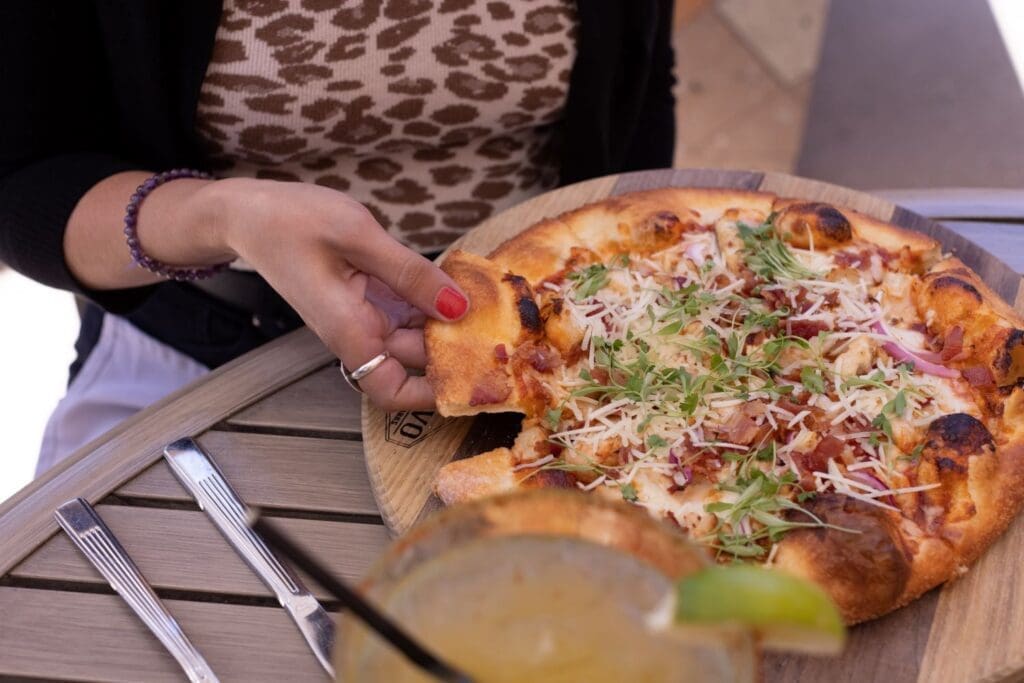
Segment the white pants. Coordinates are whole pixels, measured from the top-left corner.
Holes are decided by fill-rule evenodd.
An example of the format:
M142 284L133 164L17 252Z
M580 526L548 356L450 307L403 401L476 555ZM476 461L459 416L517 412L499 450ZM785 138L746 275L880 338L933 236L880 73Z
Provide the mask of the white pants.
M143 408L208 372L206 367L137 329L124 319L107 313L103 316L101 332L98 341L47 423L36 468L36 476Z

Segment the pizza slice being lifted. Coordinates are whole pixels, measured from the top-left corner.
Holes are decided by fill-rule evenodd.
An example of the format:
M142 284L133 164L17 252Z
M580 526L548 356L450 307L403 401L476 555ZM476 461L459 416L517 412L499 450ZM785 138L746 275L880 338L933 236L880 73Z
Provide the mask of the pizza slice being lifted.
M435 484L446 504L521 487L564 486L625 499L678 526L720 559L765 562L815 580L831 593L851 623L885 614L962 571L1005 529L1024 499L1024 321L959 260L942 256L935 240L846 209L755 192L708 189L664 189L615 197L539 223L503 244L486 258L455 250L442 266L471 297L471 310L459 323L427 325L428 374L443 416L515 411L525 416L515 444L445 465Z

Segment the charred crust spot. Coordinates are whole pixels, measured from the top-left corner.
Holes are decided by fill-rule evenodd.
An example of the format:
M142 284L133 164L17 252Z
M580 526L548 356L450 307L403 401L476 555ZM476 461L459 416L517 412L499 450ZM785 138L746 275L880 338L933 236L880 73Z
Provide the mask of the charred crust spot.
M983 303L983 299L976 287L968 282L953 275L941 275L933 280L931 287L932 291L953 290L959 290L965 292L969 295L979 304Z
M993 437L979 420L965 413L954 413L949 415L941 416L932 421L927 430L925 448L925 453L932 455L939 470L954 470L952 466L943 464L942 460L948 460L960 467L965 466L967 457L982 453L985 448L995 448Z
M849 242L853 236L851 224L845 216L834 207L828 204L813 202L804 202L790 205L784 209L776 220L779 226L799 237L803 237L809 232L814 232L819 242L822 238L832 243Z
M966 473L966 468L952 459L945 457L938 457L935 461L936 466L939 471L949 471L959 473Z
M502 279L511 285L515 293L517 307L521 324L525 329L534 334L540 334L543 324L539 308L534 300L532 289L524 277L509 273Z
M1024 370L1024 330L1018 329L1014 329L1009 332L1003 345L997 352L993 362L993 367L1000 376L1006 376L1010 374L1015 362L1020 364ZM1010 379L1016 381L1018 377L1011 377Z
M852 240L852 229L850 224L846 217L834 207L826 204L814 204L812 211L817 220L817 225L826 236L833 240L839 242Z
M844 611L864 612L866 616L887 611L903 592L910 575L909 553L902 541L894 519L888 512L839 494L823 492L804 505L806 510L828 524L858 532L852 533L825 528L792 531L783 541L782 545L791 544L801 549L801 553L824 581L833 587L833 595L842 602Z

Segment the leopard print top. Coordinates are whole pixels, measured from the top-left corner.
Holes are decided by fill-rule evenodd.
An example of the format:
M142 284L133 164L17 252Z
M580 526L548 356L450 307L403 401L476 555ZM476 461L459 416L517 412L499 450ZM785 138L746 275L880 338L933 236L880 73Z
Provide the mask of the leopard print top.
M341 190L366 205L392 235L421 252L437 251L492 214L557 185L557 123L563 112L575 50L576 17L574 0L225 0L211 59L199 96L196 127L218 174L311 182Z

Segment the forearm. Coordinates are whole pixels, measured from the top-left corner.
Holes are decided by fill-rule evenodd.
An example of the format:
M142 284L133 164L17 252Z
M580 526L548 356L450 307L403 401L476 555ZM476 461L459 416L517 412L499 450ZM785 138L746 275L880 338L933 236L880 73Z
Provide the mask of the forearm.
M79 201L69 219L64 237L64 254L69 269L80 283L92 289L117 289L141 286L159 281L161 277L133 265L123 230L126 207L137 187L149 177L150 173L133 171L113 175L96 184ZM171 265L186 266L204 266L231 259L235 256L227 246L214 195L209 189L216 181L185 178L166 183L155 189L142 201L137 222L138 237L144 251L153 258Z

